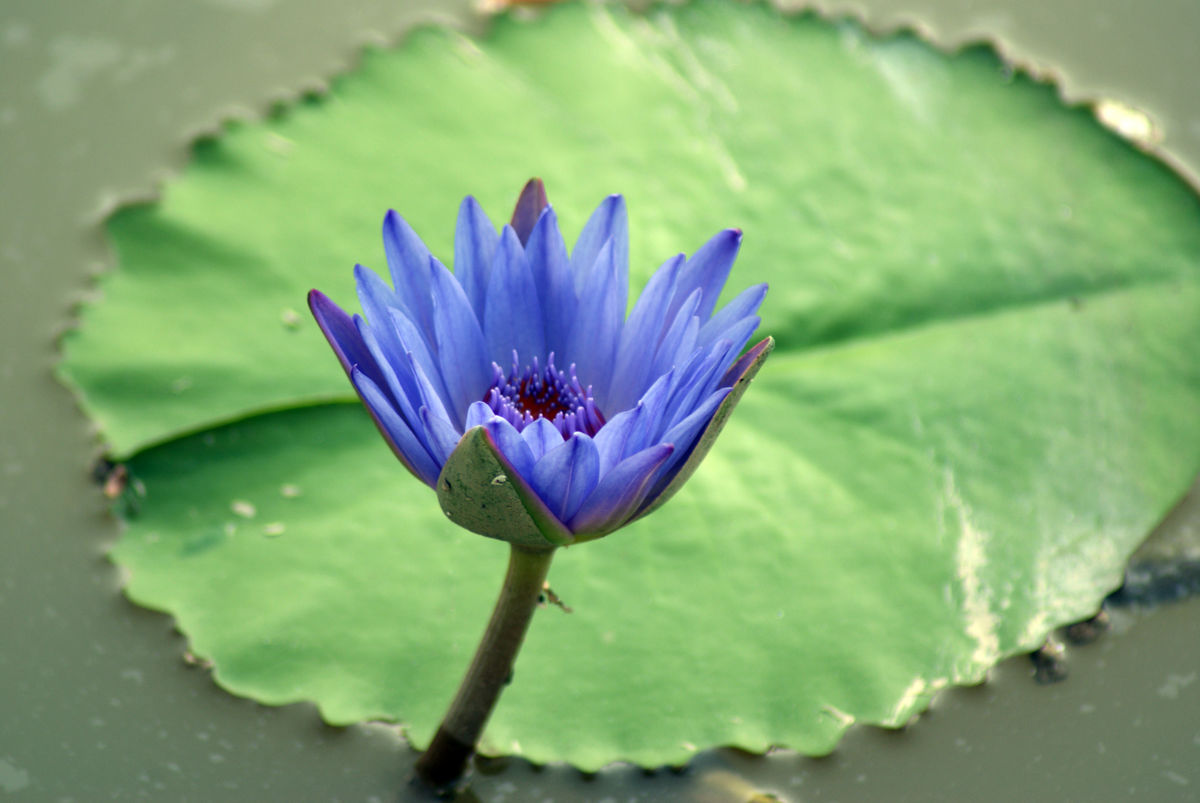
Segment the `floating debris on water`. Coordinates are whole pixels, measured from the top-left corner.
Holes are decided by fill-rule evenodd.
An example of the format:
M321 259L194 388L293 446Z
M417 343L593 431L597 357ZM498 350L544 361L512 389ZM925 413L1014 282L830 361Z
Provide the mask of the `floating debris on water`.
M235 514L244 518L250 519L255 517L257 513L256 506L250 502L243 500L234 500L230 506L231 511Z
M298 329L303 319L297 311L291 308L285 308L281 311L280 318L284 326L290 330L294 330Z

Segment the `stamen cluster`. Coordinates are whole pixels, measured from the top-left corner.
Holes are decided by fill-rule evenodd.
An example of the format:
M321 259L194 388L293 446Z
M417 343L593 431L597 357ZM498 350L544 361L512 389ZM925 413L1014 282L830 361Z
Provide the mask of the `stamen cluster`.
M585 390L578 379L573 362L565 373L554 365L554 352L550 354L544 370L535 355L532 363L521 370L518 353L514 349L511 369L506 376L498 364L493 363L493 383L483 398L495 414L505 419L520 431L539 417L551 422L565 438L579 431L594 436L604 422L604 418L596 407L590 384Z

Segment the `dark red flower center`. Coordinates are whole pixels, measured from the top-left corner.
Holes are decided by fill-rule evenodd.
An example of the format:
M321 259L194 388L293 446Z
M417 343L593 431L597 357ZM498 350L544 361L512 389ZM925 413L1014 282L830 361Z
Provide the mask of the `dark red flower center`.
M595 405L590 386L585 389L576 376L574 363L565 372L556 367L552 352L545 367L541 367L537 358L523 369L519 367L519 357L514 350L512 368L507 375L494 363L494 380L483 399L496 414L506 419L520 431L539 417L548 419L565 438L578 431L593 436L604 423L604 418Z

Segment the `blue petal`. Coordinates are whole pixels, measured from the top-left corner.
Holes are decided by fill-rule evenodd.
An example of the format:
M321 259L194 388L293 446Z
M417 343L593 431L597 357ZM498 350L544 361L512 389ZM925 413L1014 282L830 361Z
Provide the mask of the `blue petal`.
M535 459L529 446L515 427L506 420L498 416L494 416L483 424L496 446L503 454L521 476L528 480L533 474Z
M663 442L672 443L678 448L681 453L689 450L700 430L708 423L716 409L731 390L727 387L717 389L711 393L693 410L682 420L667 430L663 437Z
M449 402L450 397L442 380L439 363L416 324L398 309L391 309L390 313L391 323L402 351L397 355L390 355L390 360L400 378L405 382L405 375L412 376L409 396L416 407L423 403L420 388L413 365L419 365L434 391L444 404Z
M446 407L442 396L420 363L410 356L410 362L417 385L423 409L427 408L435 417L449 421L453 420Z
M436 258L430 257L429 266L431 274L433 318L440 372L449 395L449 408L454 422L461 427L466 409L474 401L480 400L491 382L492 374L483 335L466 295L451 273Z
M745 319L754 316L764 300L768 287L765 283L752 286L742 291L702 326L697 341L697 347L704 348L717 340L727 336L725 332ZM744 341L739 350L744 346Z
M701 400L717 389L719 382L727 367L727 361L723 359L723 350L729 347L728 341L722 341L719 347L713 350L719 353L705 355L699 352L679 374L679 380L671 391L660 425L663 430L667 430L686 417L694 410Z
M350 371L350 379L380 432L398 459L416 476L431 487L435 486L440 469L438 464L418 440L413 431L399 416L379 386L360 370L355 368Z
M660 441L658 435L661 431L659 425L676 378L675 371L673 370L658 378L641 398L638 405L642 408L641 412L633 422L623 451L625 455L632 454Z
M702 298L702 291L696 288L673 314L670 325L663 337L656 352L647 355L647 359L651 362L651 376L659 376L679 364L681 355L686 359L694 349L695 340L699 330L699 319L695 312Z
M698 399L716 389L727 368L737 353L733 348L733 343L728 340L721 340L714 344L707 350L695 350L677 372L677 380L670 394L668 405L671 420L686 414L698 403ZM675 416L676 410L682 410L682 415ZM754 323L747 320L747 325Z
M676 449L671 444L657 444L625 459L603 477L572 519L567 524L575 534L603 533L615 529L634 513L643 501L649 489L651 480Z
M644 411L644 405L640 403L630 409L625 410L608 420L594 437L600 458L600 470L602 477L632 451L626 447Z
M561 444L547 452L534 466L531 484L554 515L565 522L577 511L583 501L596 485L599 471L599 457L594 442L587 435L577 432Z
M577 303L573 279L570 272L566 246L559 230L556 216L552 208L547 207L542 213L525 246L525 251L534 283L538 290L545 324L546 353L554 352L559 355L565 355L570 334L574 326Z
M385 216L383 227L383 239L389 269L396 292L405 309L418 324L429 340L433 341L432 314L430 303L428 261L430 254L429 250L405 220L392 209Z
M502 231L491 271L483 328L490 360L501 366L509 366L514 348L525 365L536 357L544 361L546 356L543 320L539 298L524 251L512 228L506 225Z
M486 402L476 401L471 404L468 409L465 418L464 432L475 427L482 425L497 415Z
M628 223L625 202L621 195L615 194L607 197L592 214L581 233L571 254L571 271L573 275L576 295L583 298L582 291L588 275L595 264L601 250L608 241L612 240L614 257L618 264L619 282L624 287L628 288Z
M728 364L732 364L744 348L757 329L761 321L757 315L752 315L742 319L730 327L724 332L721 340L716 342L729 342L724 359Z
M418 330L410 324L405 331L405 338L402 339L393 321L393 314L408 320L408 314L401 306L398 298L390 287L371 270L361 265L356 265L355 272L357 294L370 325L360 324L359 330L382 369L389 388L396 394L408 393L409 398L416 400L415 383L410 374L406 352L414 351L424 354L428 353L428 348ZM432 361L425 360L426 371L434 369Z
M455 232L454 255L454 275L464 290L478 321L484 320L485 303L491 266L499 238L493 224L476 200L468 195L460 205Z
M702 297L696 313L702 321L707 321L723 288L740 246L743 234L737 229L727 229L714 236L691 257L680 272L679 285L673 306L669 313L672 317L678 307L691 292L698 288L702 290Z
M443 466L461 439L462 433L457 430L451 422L441 415L427 407L422 407L419 412L420 419L429 441L432 454L439 466Z
M674 293L678 271L685 259L681 253L662 264L650 279L634 306L623 327L615 361L608 402L610 412L628 409L645 391L651 380L652 359L648 356L655 353L666 326L668 308Z
M376 361L363 340L353 319L319 290L312 289L308 295L309 307L314 317L346 373L350 375L352 369L356 366L381 388L386 386L384 377Z
M357 296L368 321L378 327L390 317L388 310L393 308L404 309L401 300L392 288L372 270L360 264L356 264L354 270Z
M667 431L663 438L663 442L675 444L675 451L659 470L652 493L656 495L669 483L676 471L690 454L699 434L710 421L717 408L730 392L731 388L725 387L713 392L700 406L684 419Z
M420 403L420 393L411 366L411 359L404 349L387 355L377 339L379 327L371 327L358 315L354 320L365 343L375 357L386 383L375 382L380 390L388 393L394 407L425 445L416 410Z
M576 366L580 384L592 387L597 406L602 410L609 409L611 377L624 317L628 287L627 282L619 284L619 271L613 242L609 241L601 250L583 288L572 334L566 355Z
M541 459L547 451L560 445L564 442L563 434L549 420L539 417L525 427L521 432L522 437L529 446L535 462ZM602 427L601 432L605 431Z

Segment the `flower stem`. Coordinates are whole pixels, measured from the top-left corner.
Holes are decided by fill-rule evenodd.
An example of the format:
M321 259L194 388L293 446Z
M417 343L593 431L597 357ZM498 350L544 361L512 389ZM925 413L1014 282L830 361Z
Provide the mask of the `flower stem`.
M418 778L435 789L443 788L459 780L504 686L509 681L513 664L529 625L550 566L553 550L535 551L513 544L511 548L507 573L490 621L460 687L427 751L415 762Z

